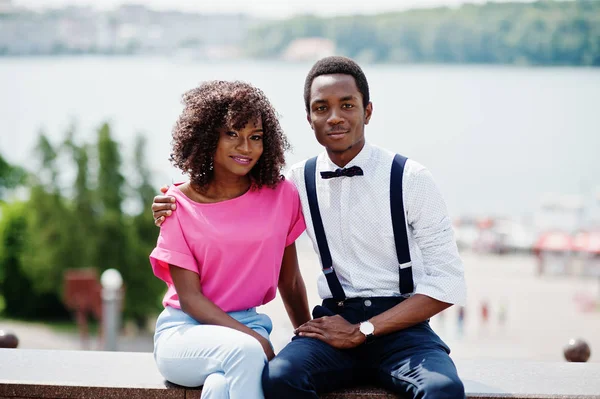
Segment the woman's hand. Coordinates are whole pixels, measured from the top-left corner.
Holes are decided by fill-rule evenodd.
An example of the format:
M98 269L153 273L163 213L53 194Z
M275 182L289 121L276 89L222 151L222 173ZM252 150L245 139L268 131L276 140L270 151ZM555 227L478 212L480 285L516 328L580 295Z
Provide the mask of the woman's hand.
M263 350L268 360L269 361L275 357L275 355L273 349L269 340L265 338L261 335L257 333L255 337L259 342L263 348Z

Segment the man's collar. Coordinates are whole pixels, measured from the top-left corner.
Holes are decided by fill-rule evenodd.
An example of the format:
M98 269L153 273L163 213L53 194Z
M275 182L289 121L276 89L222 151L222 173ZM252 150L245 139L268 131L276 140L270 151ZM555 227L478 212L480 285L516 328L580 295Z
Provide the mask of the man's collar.
M364 168L367 164L367 162L370 158L372 153L373 147L369 143L365 141L364 145L360 152L344 167L347 168L354 166L358 166ZM328 153L325 151L325 160L330 170L335 170L339 168L329 157Z

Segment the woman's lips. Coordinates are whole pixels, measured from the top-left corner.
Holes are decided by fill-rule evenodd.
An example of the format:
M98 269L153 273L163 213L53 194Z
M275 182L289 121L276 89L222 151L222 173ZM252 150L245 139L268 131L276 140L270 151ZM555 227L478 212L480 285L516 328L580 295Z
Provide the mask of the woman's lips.
M237 163L243 165L249 165L252 159L248 157L240 156L231 156L232 159Z

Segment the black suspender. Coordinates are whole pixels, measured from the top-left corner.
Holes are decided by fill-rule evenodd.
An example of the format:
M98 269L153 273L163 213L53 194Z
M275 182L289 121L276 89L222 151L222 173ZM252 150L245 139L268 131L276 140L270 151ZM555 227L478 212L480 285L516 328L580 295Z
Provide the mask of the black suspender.
M396 154L392 163L390 183L390 198L392 225L393 229L396 251L399 267L399 285L401 295L407 296L413 292L414 288L412 272L412 266L409 248L403 201L403 176L404 168L407 158L399 154Z
M304 175L311 216L321 259L322 266L326 279L334 300L339 301L343 301L346 297L338 278L332 265L332 260L324 230L317 200L315 176L316 174L316 164L317 156L308 160L305 165Z
M414 290L411 262L407 236L403 198L402 181L404 169L407 158L397 154L392 163L390 183L390 199L392 222L396 250L399 266L399 288L402 296L409 296ZM324 230L318 204L316 189L316 166L317 156L306 161L304 172L305 183L311 216L317 243L325 276L334 300L343 301L346 297L332 264L332 260Z

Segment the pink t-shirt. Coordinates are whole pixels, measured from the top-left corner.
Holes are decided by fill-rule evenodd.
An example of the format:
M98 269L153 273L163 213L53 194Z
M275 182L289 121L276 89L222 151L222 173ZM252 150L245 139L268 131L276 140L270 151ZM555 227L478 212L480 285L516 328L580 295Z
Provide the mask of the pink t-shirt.
M155 275L167 283L168 289L162 305L180 308L178 297L169 272L169 263L199 274L203 294L225 312L242 310L262 305L275 298L284 249L295 241L305 228L298 192L293 183L285 179L275 189L267 188L251 190L239 197L218 203L204 204L192 201L173 184L166 194L176 197L177 208L162 224L156 247L150 255L150 261Z

